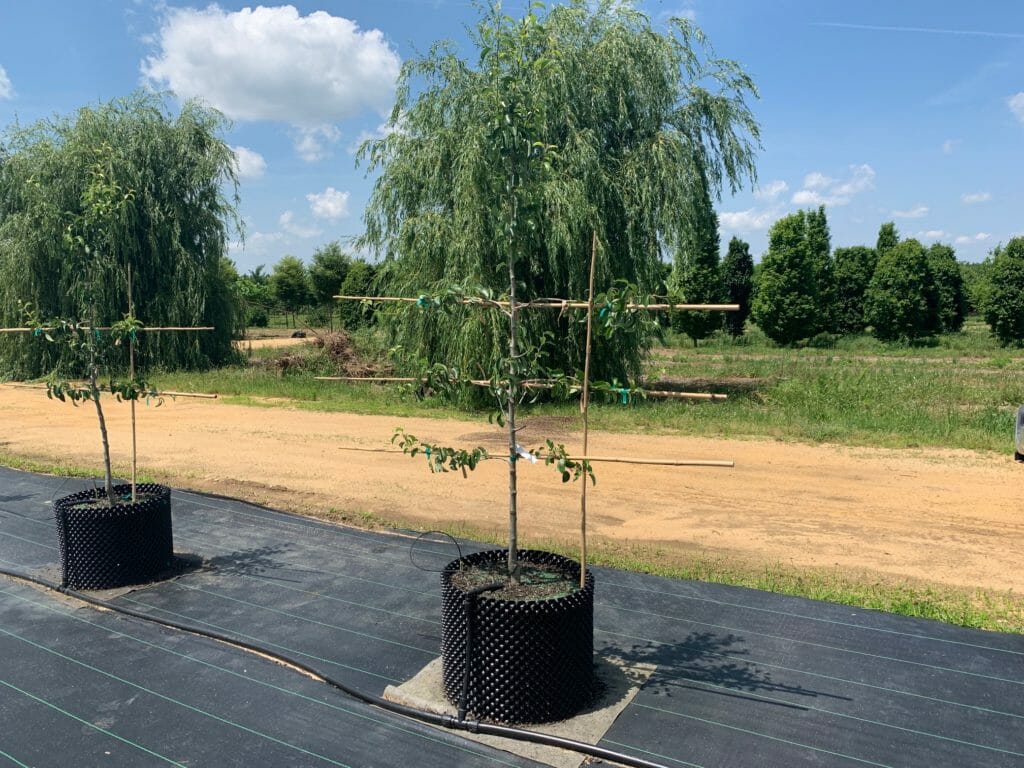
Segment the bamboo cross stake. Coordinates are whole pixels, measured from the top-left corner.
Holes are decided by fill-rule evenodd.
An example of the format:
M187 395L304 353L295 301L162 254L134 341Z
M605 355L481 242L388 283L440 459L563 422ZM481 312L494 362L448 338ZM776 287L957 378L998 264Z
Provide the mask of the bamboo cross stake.
M739 304L683 304L655 303L650 304L628 303L625 308L632 309L654 311L739 311ZM532 308L556 310L575 309L587 309L588 302L573 300L541 299L527 302L517 303L517 308ZM419 301L419 297L358 296L350 295L334 295L335 300L367 301L378 303L415 303ZM471 298L462 298L455 301L460 304L473 304L505 308L509 306L509 301Z
M592 462L666 466L684 467L688 466L697 467L709 467L730 468L735 467L735 462L731 460L683 459L669 459L639 458L608 456L594 456L583 455L579 456L566 456L568 460L581 462L586 461ZM359 452L392 454L406 456L405 452L399 450L384 448L372 448L352 446L338 446L339 450ZM484 457L488 460L509 461L506 455Z
M211 331L216 329L212 326L192 327L165 326L151 327L144 327L137 329L141 332L180 331ZM18 328L0 328L0 333L33 333L37 330L48 331L56 329L52 327L32 328L24 327ZM94 329L87 326L81 326L80 330L86 330L107 331L111 330L111 326L98 326Z
M180 397L188 397L204 399L216 399L220 396L217 394L180 392L174 391L156 391L154 394L158 396L168 396L173 398ZM37 384L30 384L19 382L6 382L5 385L12 388L40 390L45 389L45 385ZM110 391L107 387L100 385L100 391Z

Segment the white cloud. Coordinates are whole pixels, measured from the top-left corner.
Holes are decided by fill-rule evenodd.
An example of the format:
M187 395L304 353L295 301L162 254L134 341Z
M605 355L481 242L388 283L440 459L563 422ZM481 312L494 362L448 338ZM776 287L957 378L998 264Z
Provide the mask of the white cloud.
M979 232L972 236L966 235L962 235L955 238L954 243L958 245L963 245L975 242L983 242L991 237L991 233Z
M895 218L921 218L926 216L930 209L924 205L918 205L912 209L905 211L895 210L890 213Z
M765 186L759 186L754 192L754 197L763 200L773 200L789 189L788 184L782 180L775 180L770 182Z
M753 208L742 211L719 213L719 222L723 230L743 232L756 232L767 231L768 227L779 217L780 212L778 208L759 210Z
M848 204L855 195L860 194L873 188L876 173L869 164L849 165L850 175L846 180L836 180L818 172L812 172L805 177L803 189L796 192L791 199L793 204L812 206L840 206Z
M349 192L341 192L332 187L328 187L323 193L307 193L306 197L310 204L313 217L320 218L335 219L347 216L349 212L348 208Z
M282 122L304 132L299 138L299 152L306 157L323 157L322 139L331 139L334 124L371 110L382 114L391 104L401 61L380 30L360 30L355 22L320 10L303 17L293 6L245 8L233 13L212 5L205 9L169 8L154 42L158 50L141 64L142 75L155 86L170 88L180 99L200 97L235 120Z
M1011 111L1017 118L1020 122L1024 123L1024 90L1008 98L1007 103Z
M236 146L231 148L235 154L238 176L242 179L257 179L264 175L266 168L266 162L263 156L257 152L242 146Z
M834 180L816 171L805 176L804 183L804 188L813 190L818 189L822 189L832 184Z
M961 143L961 139L948 139L943 142L942 148L943 154L949 155L953 153L957 147Z
M3 66L0 64L0 99L9 99L13 98L14 94L13 86Z
M966 204L975 204L991 200L991 194L987 192L980 192L978 193L966 193L961 195L962 202Z
M310 128L301 128L296 131L294 136L295 150L300 157L307 162L316 162L330 155L327 145L335 143L342 137L340 131L333 125L327 124Z
M916 235L917 238L927 240L947 240L951 238L951 234L943 230L928 230L926 231L919 231Z
M294 215L292 211L288 210L281 214L279 218L279 225L286 233L302 239L308 239L319 235L322 231L313 227L306 227L299 224L294 221Z

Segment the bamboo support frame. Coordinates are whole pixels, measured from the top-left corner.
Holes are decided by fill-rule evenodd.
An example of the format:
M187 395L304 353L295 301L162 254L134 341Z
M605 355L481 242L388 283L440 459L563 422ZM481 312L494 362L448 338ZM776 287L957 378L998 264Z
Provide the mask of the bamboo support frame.
M164 326L158 327L143 327L137 329L141 332L182 331L211 331L216 329L212 326L190 327ZM33 333L37 330L48 331L57 329L54 327L43 327L38 329L26 327L19 327L17 328L0 328L0 333ZM111 326L99 326L94 329L87 326L82 326L80 330L88 330L107 331L111 330Z
M632 309L654 311L739 311L740 306L736 304L678 304L658 303L646 304L628 303L625 308ZM555 310L578 309L587 309L589 303L576 300L543 299L526 302L516 302L519 309L532 308ZM418 297L359 296L351 295L336 295L332 297L337 300L366 301L380 303L414 303L419 301ZM458 304L470 304L508 308L509 301L471 298L457 299Z
M170 391L158 391L154 393L158 396L168 396L173 398L180 397L188 397L204 399L217 399L220 395L207 393L194 393ZM41 390L45 389L45 385L16 382L6 382L4 386L20 389L26 389ZM101 386L101 391L108 391L106 388Z
M686 467L686 466L703 467L734 468L736 463L732 460L680 459L637 458L610 456L594 456L583 455L579 456L567 456L566 458L573 461L587 461L591 462ZM352 446L339 446L338 449L347 451L401 455L408 455L400 450L385 448L371 448ZM486 460L493 460L508 461L508 457L502 455L486 456Z

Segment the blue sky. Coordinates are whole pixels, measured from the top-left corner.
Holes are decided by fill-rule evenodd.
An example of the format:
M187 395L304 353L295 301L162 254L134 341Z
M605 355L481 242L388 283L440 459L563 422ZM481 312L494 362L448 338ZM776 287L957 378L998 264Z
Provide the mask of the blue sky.
M645 0L637 5L658 23L671 14L687 15L705 30L719 55L738 60L756 81L762 97L751 106L764 131L758 162L759 189L724 196L718 206L723 248L733 234L747 240L758 257L767 246L767 230L774 220L797 209L826 204L834 246L873 244L880 223L894 219L902 235L953 244L960 260L979 261L997 244L1024 232L1024 4L1017 0L991 0L966 4L926 0L836 2L829 0ZM234 119L226 140L239 151L246 244L234 243L231 254L243 272L291 253L307 260L321 244L359 234L371 183L354 164L353 146L378 132L391 104L399 63L444 37L466 46L465 28L477 18L472 3L449 0L340 0L257 7L234 2L213 5L143 0L10 0L0 5L0 126L33 121L150 87L203 98ZM506 10L517 13L524 3L506 0Z

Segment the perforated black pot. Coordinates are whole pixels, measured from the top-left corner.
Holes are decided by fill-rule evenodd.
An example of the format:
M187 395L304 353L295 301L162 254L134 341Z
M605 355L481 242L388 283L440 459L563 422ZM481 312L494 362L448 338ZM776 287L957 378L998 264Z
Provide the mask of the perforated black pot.
M58 499L54 503L62 570L62 585L75 589L106 589L151 581L171 564L173 556L170 489L157 484L137 484L137 502L131 502L131 485L114 486L115 496L123 500L111 507L81 507L81 503L104 497L104 490L91 489Z
M511 724L551 722L573 716L593 701L595 686L593 659L593 575L588 572L585 588L562 597L530 600L501 600L482 595L474 601L471 657L465 708L476 718ZM469 620L466 593L451 581L460 566L506 561L508 550L493 550L469 555L448 565L442 573L443 620L442 625L443 684L446 696L454 703L459 704L466 667L466 637ZM519 552L519 560L535 565L548 565L579 577L579 563L552 553L528 550Z

